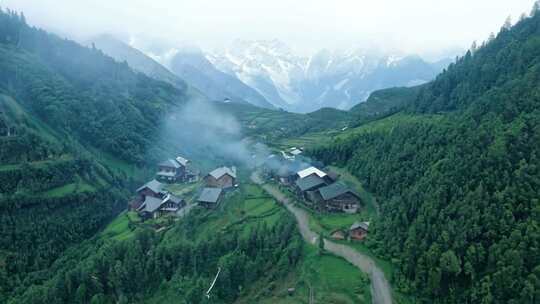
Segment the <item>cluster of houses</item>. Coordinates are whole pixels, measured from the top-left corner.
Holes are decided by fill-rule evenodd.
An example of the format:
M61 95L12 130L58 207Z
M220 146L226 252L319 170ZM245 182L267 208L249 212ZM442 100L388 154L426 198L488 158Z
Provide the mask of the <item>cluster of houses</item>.
M362 201L358 193L339 180L339 175L330 171L326 172L311 164L296 151L302 151L297 148L291 148L288 154L281 150L283 156L272 155L268 157L265 167L265 172L269 177L274 178L283 186L289 188L291 192L295 193L299 200L308 207L319 212L329 212L356 213L360 211L362 207ZM367 234L369 226L369 222L356 222L348 230L344 229L337 230L332 233L332 237L336 239L341 239L362 240ZM294 154L294 157L289 157Z
M292 147L287 150L284 150L280 151L281 155L284 159L293 161L294 160L302 154L303 152L302 148Z
M326 172L311 164L301 157L302 149L292 148L281 156L272 155L268 158L264 167L267 175L276 179L283 186L288 188L297 195L300 201L314 210L328 212L358 213L362 205L361 197L353 190L339 180L339 175L332 172ZM167 214L176 215L187 205L185 200L172 194L165 189L166 183L186 183L199 181L199 172L191 166L190 161L180 156L173 159L169 159L158 164L158 171L155 178L136 190L137 195L130 203L130 209L136 210L143 219L157 218ZM198 205L212 210L219 206L226 192L237 187L237 176L236 167L223 167L215 168L203 178L203 185L196 200ZM332 232L332 237L336 239L343 239L362 240L367 234L369 227L369 222L356 222L348 229L340 229Z
M293 161L287 161L279 162L278 166L273 165L267 166L267 174L273 176L284 186L290 188L292 192L296 193L299 199L306 205L311 208L319 211L336 212L355 213L359 211L361 207L361 201L360 197L355 191L339 181L339 175L331 172L326 172L301 160L296 159Z
M361 241L367 236L369 228L369 222L354 222L348 230L342 229L338 229L331 232L331 237L338 240L344 240L348 239L353 240L357 240Z
M237 175L235 166L231 168L227 167L221 167L212 171L204 177L205 188L203 188L197 200L198 204L209 209L215 209L220 203L225 192L236 187Z
M156 174L156 178L143 185L136 190L136 196L129 204L129 208L138 212L142 219L146 219L157 218L167 214L174 215L179 214L179 211L187 205L184 199L174 195L165 189L166 184L175 183L191 183L199 181L200 172L192 167L190 161L180 156L174 159L169 159L158 164L158 170ZM225 192L237 186L236 181L236 168L221 167L214 170L204 177L204 187L201 191L197 199L197 203L201 206L211 209L216 208L221 201Z

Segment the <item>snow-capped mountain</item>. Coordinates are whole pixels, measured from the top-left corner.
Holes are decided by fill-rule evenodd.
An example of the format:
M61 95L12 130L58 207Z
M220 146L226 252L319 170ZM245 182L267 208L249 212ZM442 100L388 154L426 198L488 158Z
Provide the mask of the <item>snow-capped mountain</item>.
M429 81L437 75L443 67L440 63L432 64L426 62L417 56L405 56L383 55L358 49L343 51L322 50L309 57L298 56L285 44L277 40L265 41L247 41L237 40L227 48L206 54L206 58L218 69L239 79L256 90L275 106L297 112L309 112L324 107L332 107L342 109L348 109L360 102L365 101L371 92L380 89L397 86L413 86Z
M304 78L306 59L295 55L285 44L277 40L267 41L246 41L236 40L232 46L218 53L207 54L207 58L219 69L222 71L235 76L248 85L254 88L275 105L279 107L289 108L303 102L303 95L299 88L299 83L297 81Z
M169 68L175 74L184 79L189 83L201 91L212 100L219 101L229 100L241 102L245 101L256 106L268 108L275 108L259 92L241 81L234 75L218 70L212 63L208 61L204 53L198 48L189 47L185 48L177 49L171 60Z

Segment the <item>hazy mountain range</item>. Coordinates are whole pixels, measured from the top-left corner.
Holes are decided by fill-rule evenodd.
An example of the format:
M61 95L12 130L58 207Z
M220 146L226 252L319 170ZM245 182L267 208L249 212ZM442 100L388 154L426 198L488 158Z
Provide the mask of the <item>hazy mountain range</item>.
M237 40L227 47L220 50L205 52L198 48L184 46L163 50L161 54L140 51L123 42L108 35L102 35L91 40L96 47L118 60L124 60L135 69L148 75L174 84L182 79L205 94L210 100L246 102L260 107L271 108L281 108L294 112L310 112L325 107L348 109L368 98L371 92L388 87L413 86L432 80L451 60L447 59L432 63L426 61L416 55L400 56L358 49L343 51L322 50L311 56L303 56L295 53L284 43L278 40L260 41L249 41Z
M360 49L354 49L346 51L336 51L322 50L309 57L297 55L285 44L277 40L265 41L239 41L234 42L230 47L208 54L207 57L219 70L235 76L261 93L269 101L276 106L297 112L309 112L324 107L332 107L340 109L347 109L367 99L370 93L379 89L397 86L411 86L424 83L434 78L451 60L445 60L435 63L429 63L417 56L401 56L381 54Z

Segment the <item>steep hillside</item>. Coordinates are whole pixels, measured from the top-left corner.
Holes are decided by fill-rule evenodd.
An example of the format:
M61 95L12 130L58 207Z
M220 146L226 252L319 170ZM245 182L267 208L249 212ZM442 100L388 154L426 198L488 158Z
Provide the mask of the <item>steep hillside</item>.
M87 44L101 50L106 54L121 62L125 61L133 68L138 71L143 73L152 78L166 82L181 90L186 90L186 83L181 79L168 70L160 64L140 51L132 47L110 35L105 34L93 38L88 41Z
M536 303L540 297L540 230L539 225L540 169L540 93L538 84L540 79L540 13L522 20L512 28L506 27L493 39L474 52L469 52L430 83L419 88L418 96L409 90L378 93L382 101L405 101L406 112L399 114L410 119L387 119L386 128L370 128L366 124L364 132L357 132L311 151L312 155L325 162L345 166L358 177L380 198L382 217L374 226L375 238L368 243L371 248L394 263L400 270L393 280L401 291L417 294L425 303Z
M90 238L125 207L129 189L142 180L135 172L141 172L146 165L153 163L162 156L148 153L149 148L159 144L159 122L169 109L185 103L188 97L184 91L165 83L134 72L125 64L119 63L95 49L87 48L29 26L20 14L0 12L0 122L0 187L0 302L5 303L7 298L25 291L30 287L55 274L49 270L54 261L75 246ZM167 146L161 146L162 153L167 153Z
M416 86L414 87L400 87L381 90L373 92L366 101L355 106L349 111L357 117L360 123L390 115L403 110L416 98L422 86Z
M276 110L264 109L249 105L237 103L217 104L217 108L224 112L229 113L235 117L242 126L243 134L251 137L266 143L270 143L278 139L300 136L307 133L328 130L340 129L348 126L354 122L355 116L348 112L327 108L307 114L292 113L281 110Z

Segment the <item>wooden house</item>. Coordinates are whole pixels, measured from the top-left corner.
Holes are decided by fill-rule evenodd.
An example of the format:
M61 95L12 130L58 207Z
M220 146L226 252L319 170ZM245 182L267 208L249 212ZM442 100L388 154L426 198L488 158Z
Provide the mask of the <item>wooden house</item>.
M147 219L150 218L157 218L167 214L176 215L177 212L186 205L184 200L175 196L171 194L167 194L162 198L153 197L148 195L143 202L137 210L142 217Z
M197 200L200 206L207 207L205 208L211 209L215 209L220 203L222 199L223 194L223 190L220 188L204 188L199 196Z
M208 174L205 178L205 182L207 187L213 188L217 188L226 189L234 187L236 183L236 168L234 167L230 168L226 167L221 167L214 170Z
M157 179L164 182L174 182L181 181L184 179L186 171L186 167L178 162L178 161L173 159L169 159L165 161L158 164Z
M360 208L360 203L361 201L359 195L344 184L338 182L327 186L321 187L318 191L321 196L317 198L318 200L319 208L331 212L335 212L356 213Z
M317 201L315 197L317 190L322 187L326 186L326 182L318 176L313 174L306 177L299 179L295 181L297 195L306 202L315 202Z
M161 199L166 195L165 191L163 189L164 185L158 181L154 179L140 187L136 190L137 196L129 204L129 208L133 210L137 210L143 203L147 197L152 197L156 198Z
M369 222L355 222L349 229L349 236L351 240L362 240L367 236L369 228Z

